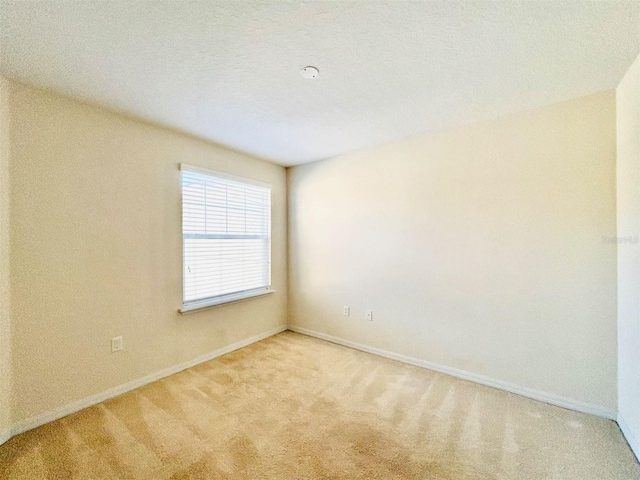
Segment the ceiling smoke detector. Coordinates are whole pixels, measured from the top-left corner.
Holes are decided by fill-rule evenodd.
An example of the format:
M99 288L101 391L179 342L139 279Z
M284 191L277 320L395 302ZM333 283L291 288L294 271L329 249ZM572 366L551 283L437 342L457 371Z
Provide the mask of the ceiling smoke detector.
M300 72L301 76L304 78L308 79L312 79L317 77L319 73L319 70L315 67L311 66L307 66L303 68L302 68Z

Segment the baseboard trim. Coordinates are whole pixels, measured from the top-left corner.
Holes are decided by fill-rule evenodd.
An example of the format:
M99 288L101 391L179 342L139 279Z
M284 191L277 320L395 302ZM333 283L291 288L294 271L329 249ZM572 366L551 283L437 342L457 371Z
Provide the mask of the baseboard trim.
M640 443L629 426L624 419L619 413L617 416L617 423L632 451L635 455L637 460L640 461Z
M640 459L640 444L622 417L612 410L560 396L516 385L489 377L442 365L354 342L299 326L281 326L221 348L186 362L158 371L146 376L112 388L40 415L26 419L6 430L0 432L0 445L14 436L71 414L148 384L257 342L287 330L303 334L362 351L452 376L502 390L560 407L617 421L633 452Z
M482 375L396 353L354 342L302 327L289 325L289 330L380 356L427 369L509 392L556 406L580 412L594 415L615 421L618 417L616 411L557 395L513 384Z
M13 426L7 433L7 438L0 434L0 444L4 443L11 437L64 417L83 409L156 381L194 366L221 356L272 336L287 330L287 326L281 326L226 346L188 361L172 366L124 384L120 385L61 407L51 411L22 421Z
M0 431L0 445L1 445L7 441L12 437L12 429L5 429L7 430Z

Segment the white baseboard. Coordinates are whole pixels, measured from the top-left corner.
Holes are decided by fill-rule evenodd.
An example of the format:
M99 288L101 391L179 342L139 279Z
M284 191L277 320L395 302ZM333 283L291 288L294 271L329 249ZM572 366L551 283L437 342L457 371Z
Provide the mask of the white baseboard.
M295 326L288 326L289 330L359 350L427 369L502 390L564 408L613 420L617 420L617 412L603 407L586 403L568 398L513 384L482 375L446 366L369 346L336 337L306 328Z
M224 347L186 362L162 370L61 407L46 413L24 420L13 426L10 430L0 431L0 445L11 437L81 410L166 377L191 367L239 349L279 333L286 329L345 346L459 378L499 389L561 407L610 419L616 420L635 454L639 457L640 445L622 418L614 411L601 407L505 382L481 375L449 367L346 340L319 332L296 326L282 326Z
M51 411L22 421L12 427L6 438L0 433L0 445L11 437L74 413L78 411L148 384L199 364L221 356L287 330L287 326L281 326L243 340L198 357L192 360L181 363L153 373L146 376L112 388L61 407Z
M622 416L619 413L617 417L617 422L632 451L633 451L639 462L640 460L640 442Z
M1 445L7 441L13 436L12 433L12 429L5 429L7 430L0 431L0 445Z

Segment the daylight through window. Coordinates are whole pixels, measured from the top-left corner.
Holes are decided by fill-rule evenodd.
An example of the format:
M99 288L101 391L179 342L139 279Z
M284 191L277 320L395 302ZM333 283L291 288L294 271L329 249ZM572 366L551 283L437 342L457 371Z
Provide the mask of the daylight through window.
M183 266L183 310L194 309L263 294L270 290L270 219L271 189L270 185L182 164L181 168L182 198Z

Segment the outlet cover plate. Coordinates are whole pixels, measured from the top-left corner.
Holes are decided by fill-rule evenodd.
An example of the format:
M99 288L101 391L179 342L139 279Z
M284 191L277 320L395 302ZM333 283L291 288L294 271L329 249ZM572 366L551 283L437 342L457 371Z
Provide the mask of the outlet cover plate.
M123 348L123 341L122 336L118 336L111 339L111 351L114 352L121 351Z

